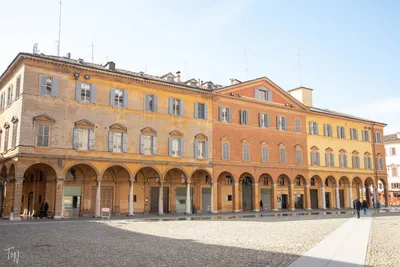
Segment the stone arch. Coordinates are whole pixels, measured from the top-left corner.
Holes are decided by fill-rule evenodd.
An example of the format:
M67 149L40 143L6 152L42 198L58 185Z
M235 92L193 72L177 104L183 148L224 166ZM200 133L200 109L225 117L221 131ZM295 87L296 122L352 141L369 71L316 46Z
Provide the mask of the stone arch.
M154 170L152 171L156 172L159 178L162 179L164 178L160 171L159 172L158 168L152 165L146 165L142 166L134 172L133 171L132 177L133 181L137 182L137 175L144 170L147 169Z
M279 186L289 186L293 183L292 182L288 175L284 174L280 174L277 179L276 184ZM282 182L283 180L283 184Z
M180 171L185 177L185 181L190 183L190 177L186 171L186 170L180 167L174 166L175 167L171 167L166 170L165 171L163 177L164 182L167 178L168 173L175 170L176 172L177 170Z
M234 195L235 179L231 172L226 171L222 171L217 177L218 184L217 189L217 207L218 211L239 211L239 207L236 206L237 202L235 202L235 200L236 196Z
M97 168L91 162L85 161L84 162L80 162L71 164L66 168L65 169L64 177L66 177L68 179L70 169L71 169L79 165L80 167L87 166L91 168L95 173L97 177L101 177L99 172Z
M323 183L322 178L318 175L312 175L310 179L310 185L313 186L321 186Z
M330 175L326 177L324 182L325 186L329 186L332 187L336 186L337 182L337 179L334 177L336 176Z
M303 186L307 185L307 181L305 177L302 175L296 175L295 180L294 178L293 184L296 186Z
M344 176L342 176L339 180L339 187L348 186L350 185L350 179L348 177Z
M192 177L196 172L200 171L204 171L208 176L209 178L210 176L212 182L212 177L211 173L206 169L204 168L196 168L196 169L192 171L190 177Z
M48 203L48 210L54 214L55 214L56 183L57 176L57 172L50 164L44 163L34 163L25 169L23 176L24 177L22 189L22 194L20 208L21 213L24 217L35 216L40 216L40 208L42 203ZM18 203L13 203L14 207L14 214L15 212L15 207L18 206ZM10 166L10 172L11 172L15 165ZM15 186L13 190L18 190Z
M133 179L134 176L133 176L131 171L126 165L122 163L117 163L119 164L109 164L100 172L99 177L103 177L103 176L107 170L113 167L120 167L122 169L126 170L129 175L129 180Z
M259 186L271 186L273 183L273 179L271 175L267 173L262 173L264 174L261 174L258 180Z
M240 201L239 202L240 209L243 211L251 211L256 210L257 203L255 203L256 194L255 189L256 188L255 184L256 182L254 178L250 173L246 172L240 175L239 180L239 188L241 192L239 194Z

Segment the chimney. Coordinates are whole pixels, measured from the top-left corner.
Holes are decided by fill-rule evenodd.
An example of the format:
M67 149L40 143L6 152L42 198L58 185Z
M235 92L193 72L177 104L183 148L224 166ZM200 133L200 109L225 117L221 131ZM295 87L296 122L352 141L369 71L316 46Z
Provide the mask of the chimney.
M81 65L82 64L84 60L81 58L79 58L78 61Z
M177 82L181 82L180 75L180 71L177 71L176 74L177 74L176 79Z
M113 61L109 61L111 62L108 62L108 66L110 70L115 70L115 63Z
M69 51L66 56L68 59L71 59L71 53Z

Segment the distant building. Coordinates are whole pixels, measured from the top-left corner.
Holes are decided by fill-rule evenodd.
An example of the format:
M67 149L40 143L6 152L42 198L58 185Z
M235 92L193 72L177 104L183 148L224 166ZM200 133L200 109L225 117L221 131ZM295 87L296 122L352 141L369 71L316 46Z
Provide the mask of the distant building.
M400 205L400 132L394 134L386 135L384 139L385 139L386 160L387 166L388 175L389 193L389 201L391 205ZM383 192L383 187L381 183L378 183L379 192Z

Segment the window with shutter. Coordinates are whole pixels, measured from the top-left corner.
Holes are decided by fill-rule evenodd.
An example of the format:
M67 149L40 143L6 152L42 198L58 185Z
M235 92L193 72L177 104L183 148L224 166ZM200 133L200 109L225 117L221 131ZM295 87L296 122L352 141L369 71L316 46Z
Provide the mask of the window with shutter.
M243 147L243 161L250 161L250 155L249 146L248 144L244 144Z
M268 162L268 148L266 147L262 147L262 162Z
M38 129L37 142L37 146L46 147L50 146L49 145L49 141L50 125L48 124L38 124ZM7 133L7 131L5 132ZM7 134L6 135L7 138Z
M300 126L300 120L299 119L295 119L295 132L300 132L301 131Z
M19 76L16 81L16 91L15 95L16 99L20 94L21 90L21 76Z
M8 150L9 136L9 128L8 126L5 130L4 146L4 151L6 152Z
M344 167L343 156L342 154L339 154L339 164L340 168L343 168Z
M87 129L78 129L78 145L77 149L80 150L88 150L89 148L89 130Z
M112 91L114 92L113 95L114 98L112 99L113 105L113 106L118 107L124 107L124 92L123 90L115 89Z
M286 149L284 148L280 148L280 164L285 164L286 162Z
M222 144L222 151L223 149L222 158L224 160L229 160L229 143L226 143L226 142Z
M202 103L195 102L195 118L204 119L206 118L206 104Z
M12 148L15 148L16 146L17 135L18 127L18 122L14 122L13 125L12 141Z
M302 151L300 150L296 150L296 164L298 165L302 165Z

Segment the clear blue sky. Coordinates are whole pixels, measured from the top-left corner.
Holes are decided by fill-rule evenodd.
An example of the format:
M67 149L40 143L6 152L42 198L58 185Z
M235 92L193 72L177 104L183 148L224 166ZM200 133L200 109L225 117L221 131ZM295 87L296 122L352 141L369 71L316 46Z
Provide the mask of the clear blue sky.
M73 58L81 58L91 62L91 47L94 42L94 62L106 64L107 59L116 62L117 67L159 75L180 70L184 77L208 80L225 85L229 84L229 77L244 80L266 75L285 90L300 86L297 50L301 53L301 84L314 89L314 106L345 112L388 123L385 133L400 131L400 95L399 90L400 50L400 1L327 1L207 0L198 1L158 0L139 1L135 0L95 1L63 0L63 9L61 39L61 55L71 52ZM38 42L41 53L56 55L57 51L59 0L20 0L3 2L0 20L2 35L0 46L0 68L2 72L19 51L31 52L34 42ZM247 60L247 68L245 62L245 53Z

